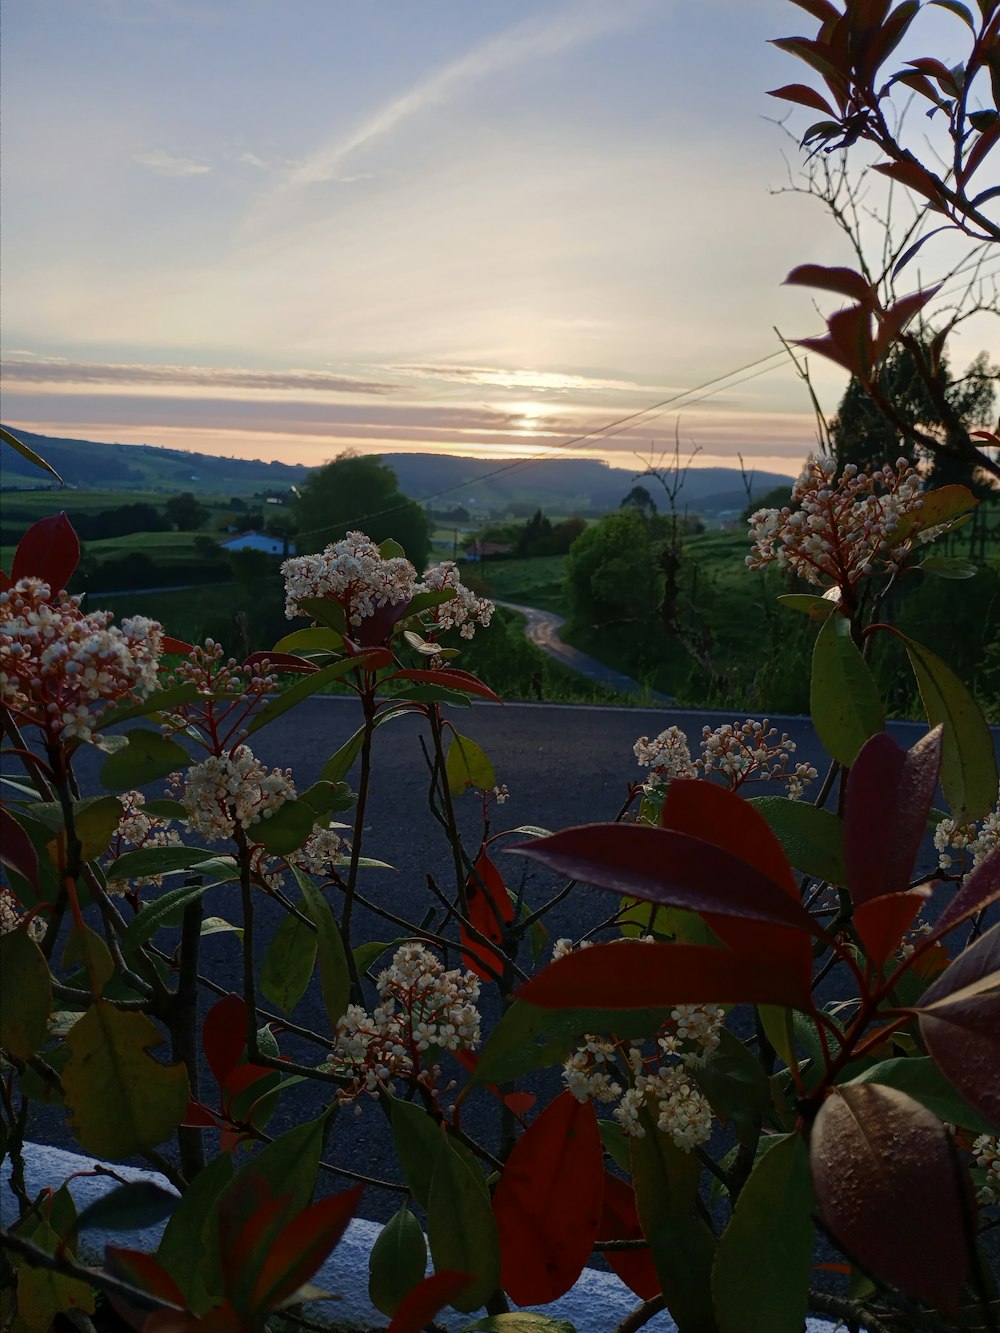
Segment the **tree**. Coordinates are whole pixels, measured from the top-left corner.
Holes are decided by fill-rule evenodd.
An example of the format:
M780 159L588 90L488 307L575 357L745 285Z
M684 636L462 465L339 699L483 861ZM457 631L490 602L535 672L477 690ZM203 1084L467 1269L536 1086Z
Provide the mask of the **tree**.
M362 529L378 543L392 537L402 545L408 557L420 571L425 567L430 549L430 527L426 514L418 504L400 493L396 473L376 456L361 456L349 450L310 474L303 485L295 512L299 535L298 544L301 551L318 550L328 544L342 539L348 531Z
M533 555L540 553L536 548L552 533L552 523L539 507L524 526L519 536L515 550L515 554L519 556Z
M656 504L647 488L639 484L635 484L621 502L620 508L633 507L646 518L652 518L657 512Z
M566 561L566 582L573 622L579 625L607 629L626 627L640 640L646 639L652 621L651 612L656 599L655 555L647 525L636 509L629 507L608 514L585 530L572 545Z
M949 451L949 423L944 421L936 400L944 399L966 432L990 425L995 395L995 385L1000 369L990 366L985 352L980 354L960 379L951 378L947 357L941 354L932 365L939 392L932 397L911 349L901 344L891 348L878 372L878 387L884 398L893 404L896 413L925 435L932 435L940 440L940 451L933 453L925 447L915 446L875 404L857 376L851 378L836 416L830 425L830 436L839 468L851 462L861 467L878 466L902 454L915 463L925 458L931 465L930 485L958 482L968 485L973 482L974 463L964 451ZM921 349L929 362L927 349L932 339L921 339Z
M192 493L183 493L169 498L164 507L167 518L179 531L191 531L204 527L210 518L210 511L196 499Z

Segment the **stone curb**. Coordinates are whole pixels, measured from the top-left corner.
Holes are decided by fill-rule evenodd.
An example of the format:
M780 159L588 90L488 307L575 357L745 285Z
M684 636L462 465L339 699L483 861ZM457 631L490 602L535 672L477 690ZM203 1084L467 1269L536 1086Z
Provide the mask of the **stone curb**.
M366 1331L384 1329L387 1321L368 1300L368 1255L382 1227L362 1219L354 1219L334 1252L310 1281L322 1289L339 1294L341 1299L316 1306L313 1315L330 1320L338 1330ZM569 1322L578 1333L608 1333L638 1305L638 1300L614 1274L586 1269L572 1291L548 1306L538 1308L540 1312ZM25 1172L28 1194L35 1195L45 1187L58 1188L74 1173L110 1164L41 1144L25 1144ZM93 1263L100 1261L106 1242L153 1251L163 1230L161 1225L125 1234L88 1230L83 1239L81 1261ZM69 1187L79 1211L116 1187L116 1182L107 1176L83 1176L71 1181ZM0 1215L8 1225L15 1214L13 1196L9 1188L10 1162L6 1159L0 1167ZM112 1169L125 1180L149 1180L169 1190L173 1187L155 1172L115 1164ZM457 1333L481 1316L446 1311L435 1320L452 1333ZM652 1333L677 1333L674 1321L663 1311L643 1326ZM811 1318L806 1325L807 1333L823 1333L835 1325Z

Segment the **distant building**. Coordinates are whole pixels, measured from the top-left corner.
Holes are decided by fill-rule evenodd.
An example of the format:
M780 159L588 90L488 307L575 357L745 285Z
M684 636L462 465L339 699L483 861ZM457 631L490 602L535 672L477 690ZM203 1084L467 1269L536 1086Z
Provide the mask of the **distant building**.
M252 531L237 535L219 544L223 550L256 550L272 556L281 557L297 554L295 545L282 538L273 537Z
M511 548L510 544L476 540L464 551L464 557L467 561L476 562L492 557L510 556Z

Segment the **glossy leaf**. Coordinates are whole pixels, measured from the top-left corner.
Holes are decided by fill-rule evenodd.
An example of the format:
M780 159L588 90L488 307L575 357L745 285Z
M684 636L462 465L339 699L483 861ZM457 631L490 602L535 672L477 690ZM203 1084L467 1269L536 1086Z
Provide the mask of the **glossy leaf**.
M127 880L188 870L196 871L198 866L215 859L215 854L207 849L174 846L140 848L123 854L107 867L108 879Z
M871 738L861 749L846 781L844 841L848 886L855 906L886 894L896 894L907 888L926 828L941 765L942 733L938 727L905 752L885 732Z
M128 953L152 937L158 929L167 924L205 892L202 884L192 884L168 891L144 905L128 925L121 938L122 951Z
M993 1134L998 1125L973 1108L944 1075L930 1056L910 1056L880 1061L850 1080L853 1084L875 1083L893 1088L908 1095L932 1112L937 1118L974 1134Z
M796 897L792 897L780 884L731 851L684 833L642 825L596 824L569 829L510 849L571 878L651 902L788 927L811 933L816 928ZM762 828L767 832L763 819L758 818Z
M464 1329L462 1333L575 1333L574 1326L567 1321L543 1314L529 1311L512 1311L478 1320Z
M53 1002L51 980L48 964L38 945L30 936L26 928L17 928L0 935L0 1045L18 1060L28 1061L48 1038L48 1022Z
M163 1065L147 1053L164 1040L154 1024L141 1013L121 1011L98 998L71 1029L65 1040L71 1054L61 1074L74 1132L85 1152L112 1159L125 1157L160 1144L171 1135L183 1119L189 1096L187 1072L182 1064Z
M925 885L910 890L886 894L876 898L869 898L855 908L853 919L855 929L867 957L875 968L881 969L897 949L904 935L929 896L929 890Z
M293 873L303 896L307 914L316 926L316 942L321 992L331 1031L335 1030L337 1022L347 1009L350 997L350 972L346 951L340 929L327 902L309 875L293 865Z
M246 1049L247 1037L247 1012L245 1003L241 996L232 993L217 1000L205 1016L202 1032L202 1042L208 1064L220 1087L225 1085L230 1075L242 1058Z
M478 1086L513 1081L524 1073L562 1063L587 1033L614 1033L624 1038L648 1036L661 1026L670 1006L662 1006L646 1009L613 1011L589 1006L564 1010L542 1008L518 1000L507 1009L489 1036L474 1070L472 1083Z
M364 669L371 666L377 658L381 658L381 653L364 652L331 664L305 676L284 690L251 719L246 728L246 735L252 734L282 715L305 698L309 697L330 682L340 679L355 669Z
M294 1215L267 1246L250 1295L249 1309L259 1316L274 1310L294 1295L305 1282L313 1275L339 1242L358 1206L364 1186L359 1184L350 1190L326 1197Z
M496 775L491 761L479 744L455 731L446 755L445 768L448 786L452 796L460 796L469 788L490 791L496 784Z
M295 631L283 637L274 647L274 653L284 653L310 651L335 652L343 648L343 635L325 626L317 626Z
M63 485L63 479L57 471L43 458L7 429L0 425L0 439L9 445L24 458L38 468L47 472Z
M996 758L991 733L973 697L951 669L934 653L912 640L901 635L918 685L930 727L943 724L944 731L940 778L942 788L957 824L980 820L991 810L995 801L998 782Z
M833 116L834 112L820 94L807 85L797 84L791 84L769 91L767 95L811 108L819 111L828 116Z
M869 1272L912 1297L924 1300L953 1316L957 1311L959 1294L971 1266L966 1237L973 1228L971 1188L947 1129L934 1115L905 1093L876 1084L836 1086L824 1102L814 1123L810 1143L810 1165L821 1217L835 1239Z
M251 842L261 844L267 853L273 856L287 856L299 849L312 832L316 815L310 805L301 800L291 800L284 803L266 819L262 818L252 825L248 831L248 837Z
M498 946L503 942L505 928L514 921L514 907L500 872L484 847L480 851L466 885L466 894L470 922L477 931ZM469 933L464 923L460 923L460 940L463 948L462 965L487 982L496 980L479 959L484 960L498 974L502 975L506 959L500 948L491 949Z
M937 937L1000 900L1000 848L995 848L966 878L954 896L941 913L933 933Z
M423 1280L427 1262L427 1249L422 1227L408 1205L404 1204L385 1225L379 1234L369 1255L369 1297L378 1311L391 1316L395 1313L408 1293Z
M738 1037L723 1027L719 1033L719 1045L706 1063L693 1069L694 1078L721 1123L732 1122L741 1141L753 1143L758 1137L761 1124L771 1108L771 1089L768 1077L760 1062Z
M298 800L309 806L317 820L334 813L338 813L349 808L354 803L354 796L347 784L340 781L333 783L321 779L299 794Z
M846 880L843 822L833 812L818 808L807 801L795 800L774 796L750 797L747 803L759 812L777 838L790 864L803 873L834 885L843 885Z
M178 1286L189 1308L199 1313L207 1309L221 1297L221 1287L207 1285L211 1280L203 1259L204 1250L203 1233L220 1196L233 1178L232 1158L225 1152L216 1156L194 1177L169 1218L156 1252L156 1258Z
M775 1004L810 1009L809 986L795 967L783 968L773 960L742 955L730 949L624 940L570 953L551 964L518 989L518 998L539 1007L562 1009L593 1007L647 1009L678 1004L737 1003Z
M640 1223L647 1238L668 1311L684 1333L719 1333L711 1302L710 1276L716 1248L715 1236L698 1210L700 1167L695 1153L685 1153L656 1128L656 1117L645 1106L640 1112L640 1121L645 1131L643 1138L630 1137L631 1166Z
M592 1103L579 1101L567 1090L555 1098L514 1145L493 1195L493 1209L499 1233L502 1286L518 1305L545 1304L559 1298L575 1284L585 1265L598 1234L602 1206L604 1179L602 1146Z
M635 1240L644 1239L639 1219L634 1190L618 1177L606 1171L604 1178L604 1194L600 1233L600 1240ZM660 1284L650 1250L646 1248L633 1250L607 1250L604 1255L609 1266L634 1294L644 1301L653 1300L660 1292ZM624 1139L625 1161L623 1169L628 1170L628 1140Z
M64 511L41 519L29 527L20 540L14 554L10 576L13 584L24 578L37 578L48 584L52 596L66 589L80 559L80 546L78 537Z
M388 1097L390 1122L395 1147L407 1186L419 1204L427 1209L436 1161L445 1140L441 1127L419 1104ZM484 1179L471 1152L456 1140L449 1140L454 1150L465 1158L475 1180L479 1182L485 1197L489 1198Z
M947 580L965 580L975 577L979 571L979 567L961 557L939 556L929 556L922 561L918 568L922 571Z
M317 935L315 930L301 921L298 917L289 914L282 919L270 939L260 971L259 983L261 991L266 998L289 1015L307 989L314 970L317 948Z
M472 1274L474 1281L451 1299L453 1306L464 1313L480 1308L493 1294L500 1283L500 1257L497 1226L481 1172L457 1151L450 1140L442 1134L442 1146L435 1159L427 1205L429 1242L435 1268Z
M928 1050L943 1073L975 1108L1000 1128L1000 1080L996 1077L1000 1064L1000 924L996 924L964 950L924 993L918 1009L921 1034Z
M815 620L824 620L837 611L837 603L826 597L810 594L798 593L800 594L782 594L777 597L777 601L789 609L805 614Z
M874 295L872 284L865 279L861 273L846 267L831 267L809 263L795 267L787 276L784 281L786 285L802 285L830 291L861 303L872 303ZM824 105L816 105L815 109L828 110Z
M180 1196L173 1190L168 1190L152 1181L138 1180L121 1184L89 1205L79 1214L73 1229L74 1233L95 1229L111 1231L132 1231L151 1226L169 1217L179 1204Z
M101 732L112 726L134 718L170 711L198 698L198 686L193 682L184 682L180 684L154 691L139 702L128 701L101 713L95 725L95 730Z
M454 1302L455 1298L472 1284L474 1279L471 1274L445 1270L428 1276L404 1298L385 1333L422 1333L440 1310Z
M867 665L852 638L850 621L842 615L833 615L825 622L818 633L813 653L810 695L810 710L817 735L827 752L842 764L850 768L866 741L884 728L884 712L878 689Z
M29 836L4 806L0 806L0 863L23 877L38 894L42 894L39 879L39 864L37 851Z
M759 1158L740 1194L730 1221L720 1239L712 1273L712 1294L721 1333L800 1333L808 1308L814 1233L811 1215L814 1203L806 1143L799 1134L790 1134Z
M12 1333L31 1333L56 1327L56 1316L74 1310L93 1315L95 1308L94 1292L88 1284L51 1269L23 1262L13 1265L16 1277L17 1320L10 1325ZM45 1218L38 1218L34 1223L18 1228L18 1234L49 1254L56 1254L60 1247L60 1236ZM4 1292L4 1311L9 1310L10 1287Z
M434 670L415 668L400 670L389 679L398 680L410 680L431 685L437 685L449 690L471 693L497 703L503 702L499 696L483 682L471 673L456 667L442 667Z
M191 761L187 753L175 740L148 729L134 729L128 733L126 746L109 755L104 764L101 773L101 784L113 791L123 791L140 788L175 771L188 767Z

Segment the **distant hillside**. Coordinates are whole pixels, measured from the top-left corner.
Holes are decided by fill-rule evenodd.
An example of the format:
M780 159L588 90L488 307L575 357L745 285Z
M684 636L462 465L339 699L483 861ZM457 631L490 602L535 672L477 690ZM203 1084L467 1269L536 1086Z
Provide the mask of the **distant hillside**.
M473 516L504 511L509 504L537 506L553 513L602 513L617 507L636 482L635 468L613 468L599 460L568 458L541 459L513 469L495 461L430 454L384 454L385 462L395 470L402 492L439 510L461 505ZM249 495L269 489L300 485L310 469L303 465L226 458L146 445L127 445L52 438L16 430L15 434L56 468L71 487L91 489L174 493L186 491L218 496ZM746 496L741 476L736 468L692 468L679 498L680 507L714 513L745 508ZM44 488L47 478L7 446L0 447L0 485L5 489ZM789 477L769 472L756 472L752 489L756 496L789 481ZM655 479L644 482L660 509L664 497Z

